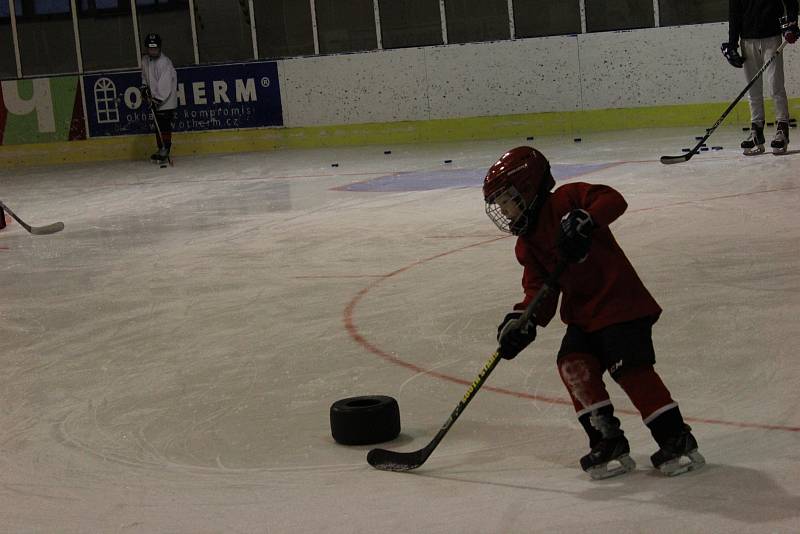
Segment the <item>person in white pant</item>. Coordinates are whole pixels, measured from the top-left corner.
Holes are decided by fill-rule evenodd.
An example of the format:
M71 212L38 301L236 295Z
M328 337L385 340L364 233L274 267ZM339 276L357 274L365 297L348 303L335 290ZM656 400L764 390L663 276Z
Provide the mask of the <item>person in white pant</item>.
M776 52L784 37L788 43L794 43L800 34L797 23L798 13L798 0L729 0L729 41L722 44L722 51L729 63L736 68L743 68L748 82ZM775 153L786 153L789 141L789 117L788 102L784 79L784 63L781 55L766 69L763 75L749 90L749 100L751 115L751 128L749 136L741 145L746 155L763 154L765 139L763 131L765 123L763 84L765 79L774 102L777 127L771 146ZM737 50L741 38L742 55Z
M152 161L168 161L172 144L172 127L178 103L177 94L177 73L171 61L162 51L162 40L158 34L152 33L145 38L145 45L147 53L142 59L142 84L140 91L152 110L155 123L156 140L158 151L151 156Z

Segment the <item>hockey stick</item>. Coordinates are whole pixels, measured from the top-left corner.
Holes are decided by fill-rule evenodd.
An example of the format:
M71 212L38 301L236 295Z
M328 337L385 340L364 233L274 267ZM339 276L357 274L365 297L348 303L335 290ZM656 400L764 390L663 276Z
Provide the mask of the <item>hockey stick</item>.
M422 465L432 453L467 406L477 393L501 359L499 347L492 355L483 367L478 376L470 386L462 399L430 443L423 448L412 452L397 452L378 448L370 450L367 456L367 462L378 470L403 472L415 469ZM531 319L535 314L545 299L549 297L556 289L557 280L567 267L567 262L561 259L533 300L526 309L520 319L525 322Z
M155 111L155 103L151 96L148 100L155 125L162 146L165 146L163 137L157 117ZM173 165L171 158L168 154L167 156L167 161L170 166ZM161 160L161 167L163 168L168 165Z
M783 41L774 54L761 68L753 77L747 85L731 104L727 108L722 115L710 129L708 129L706 135L697 144L693 149L687 153L679 156L661 156L660 161L664 164L672 164L686 162L699 152L701 147L706 141L721 124L732 110L762 75L765 71L782 52L785 47L789 42Z
M44 226L38 227L34 227L26 223L19 217L0 200L0 208L5 211L24 228L30 233L34 235L45 235L57 233L64 229L64 222L59 222L54 223Z

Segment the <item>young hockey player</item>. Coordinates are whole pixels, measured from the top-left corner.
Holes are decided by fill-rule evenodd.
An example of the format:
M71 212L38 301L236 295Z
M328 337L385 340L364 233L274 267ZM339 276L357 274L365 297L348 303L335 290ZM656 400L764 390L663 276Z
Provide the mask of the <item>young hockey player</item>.
M145 38L145 45L147 52L142 61L142 84L141 91L144 98L149 104L153 112L156 123L156 139L158 151L151 156L151 160L163 162L168 161L172 144L172 126L177 106L177 74L171 61L162 51L162 40L158 34L152 33Z
M722 44L722 52L732 66L743 69L748 82L775 53L784 38L790 43L794 43L800 34L797 23L798 13L798 0L729 0L729 41ZM784 82L784 68L783 57L779 55L763 74L775 104L777 130L771 144L774 154L786 153L789 142L789 115L787 95ZM760 78L749 90L749 100L751 115L750 136L740 144L747 156L764 153L765 138L763 133L765 122L763 91L763 82ZM740 38L742 50L741 56L738 50Z
M548 160L532 147L518 147L504 154L488 171L483 186L487 214L501 230L517 236L516 257L524 268L522 281L525 297L504 319L497 330L501 356L511 360L536 338L536 326L545 327L556 312L557 296L545 302L529 324L523 324L522 313L560 259L570 264L558 280L558 289L562 296L561 319L568 326L557 357L558 370L576 410L578 419L589 438L590 452L579 460L583 469L596 479L618 475L633 469L636 465L629 455L629 445L620 426L602 378L606 370L623 389L636 407L660 448L651 458L653 465L668 475L680 474L705 464L690 427L685 424L678 406L656 371L651 329L662 311L645 287L616 241L608 226L626 210L627 205L621 194L608 186L583 183L566 184L551 192L555 185Z

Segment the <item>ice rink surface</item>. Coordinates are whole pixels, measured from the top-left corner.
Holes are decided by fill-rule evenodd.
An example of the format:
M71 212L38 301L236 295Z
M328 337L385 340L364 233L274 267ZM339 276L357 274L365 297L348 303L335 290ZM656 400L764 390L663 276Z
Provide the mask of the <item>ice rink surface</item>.
M800 532L800 153L745 158L738 151L740 129L720 130L712 141L726 150L700 154L686 164L664 167L657 158L695 144L690 129L584 135L580 145L568 138L543 138L534 142L552 161L559 178L609 184L624 194L630 209L611 227L649 289L665 310L654 331L659 370L692 426L708 462L706 469L667 480L648 465L656 446L619 387L608 381L639 468L625 477L592 483L577 465L588 449L554 364L564 327L557 318L516 361L502 362L427 463L412 474L377 472L364 461L368 447L337 446L330 436L328 409L336 399L363 394L389 394L399 400L404 431L388 448L412 451L428 443L495 348L495 325L521 296L521 270L513 256L514 238L503 238L485 215L479 179L496 157L525 139L421 146L386 146L180 158L171 169L136 161L0 172L0 198L34 226L64 220L67 229L55 236L30 236L16 222L0 233L0 532L269 532L470 532L781 532Z

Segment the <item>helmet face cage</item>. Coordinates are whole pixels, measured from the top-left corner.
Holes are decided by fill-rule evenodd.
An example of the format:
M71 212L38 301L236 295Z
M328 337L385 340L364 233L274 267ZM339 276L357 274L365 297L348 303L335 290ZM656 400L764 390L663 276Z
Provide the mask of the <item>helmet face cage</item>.
M501 231L515 235L519 235L525 231L528 225L528 205L525 200L515 187L509 186L490 197L486 201L486 212L489 217Z

